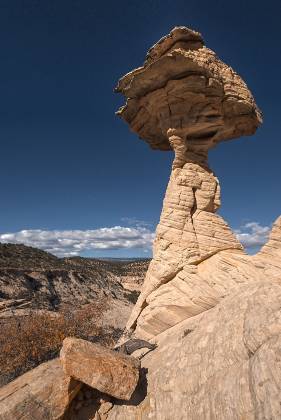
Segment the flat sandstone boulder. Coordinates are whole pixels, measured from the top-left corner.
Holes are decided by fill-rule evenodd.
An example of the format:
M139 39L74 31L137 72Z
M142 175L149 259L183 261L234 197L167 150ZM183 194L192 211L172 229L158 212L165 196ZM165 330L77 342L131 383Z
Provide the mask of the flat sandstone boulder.
M42 364L38 367L26 373L0 389L0 420L6 420L35 419L54 420L59 419L63 416L68 405L78 392L81 386L79 382L71 378L63 372L59 358Z
M81 339L71 338L66 338L63 342L63 346L60 355L61 360L65 373L74 378L102 392L123 400L129 400L133 393L137 385L139 378L140 363L137 359L121 354L100 346Z

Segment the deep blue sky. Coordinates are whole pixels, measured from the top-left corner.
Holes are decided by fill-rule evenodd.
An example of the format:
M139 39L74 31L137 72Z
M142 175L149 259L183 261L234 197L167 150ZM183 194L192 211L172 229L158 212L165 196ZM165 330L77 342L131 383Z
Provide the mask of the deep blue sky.
M264 226L269 226L281 212L280 175L281 142L280 137L280 2L271 0L263 2L249 0L231 2L199 0L96 1L52 0L0 0L0 52L1 56L0 77L0 132L1 144L0 167L1 192L0 207L0 233L15 232L26 229L65 230L76 229L83 230L127 224L121 218L134 218L151 223L152 231L158 221L163 197L170 171L171 153L153 151L129 131L125 123L115 116L115 112L123 102L123 97L112 93L119 77L142 64L148 48L176 25L188 26L201 32L208 47L216 51L219 57L232 66L246 81L264 115L264 123L255 136L231 141L220 145L210 153L210 163L220 180L222 188L222 207L220 211L233 228L238 228L246 222L254 221ZM143 250L122 250L119 255L143 255Z

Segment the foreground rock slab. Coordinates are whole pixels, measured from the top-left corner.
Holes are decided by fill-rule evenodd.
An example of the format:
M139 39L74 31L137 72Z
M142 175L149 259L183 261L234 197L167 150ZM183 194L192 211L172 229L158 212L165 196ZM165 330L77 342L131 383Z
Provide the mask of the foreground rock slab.
M187 319L159 335L156 339L158 343L157 349L142 358L142 368L148 371L145 385L138 387L138 402L130 401L128 405L115 405L109 413L108 420L187 420L242 420L280 420L281 413L281 280L274 282L258 282L242 286L219 303L216 307L202 313L195 317Z
M49 362L45 363L21 376L17 379L0 389L0 420L36 419L53 420L60 419L64 414L66 409L81 387L80 383L66 375L63 371L59 359L56 359Z
M138 383L139 377L140 362L136 359L113 351L81 339L71 338L65 338L60 356L65 373L95 389L119 399L126 400L130 399Z

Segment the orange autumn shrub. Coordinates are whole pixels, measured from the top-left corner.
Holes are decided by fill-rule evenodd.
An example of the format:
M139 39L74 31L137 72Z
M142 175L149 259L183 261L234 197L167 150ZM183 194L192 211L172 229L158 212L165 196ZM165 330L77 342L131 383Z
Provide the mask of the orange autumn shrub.
M14 316L4 319L0 319L0 386L4 384L30 369L45 361L52 359L58 355L64 338L68 336L72 336L98 342L104 345L113 345L114 341L112 331L108 331L103 328L100 321L102 313L106 308L104 301L97 304L90 304L76 310L66 310L62 312L55 313L51 312L40 312L31 310L27 315L21 316Z

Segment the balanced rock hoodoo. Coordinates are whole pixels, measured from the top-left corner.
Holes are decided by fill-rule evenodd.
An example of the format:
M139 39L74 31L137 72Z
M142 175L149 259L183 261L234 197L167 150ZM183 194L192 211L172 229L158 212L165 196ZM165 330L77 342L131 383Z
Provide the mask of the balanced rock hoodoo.
M261 122L261 115L247 86L231 68L220 61L213 52L205 47L200 34L184 27L177 27L150 49L143 66L129 73L119 81L117 88L128 100L118 113L142 139L148 142L153 149L174 150L175 156L154 244L153 255L141 293L129 320L123 339L130 337L147 340L157 344L157 348L142 358L142 368L147 371L146 383L138 388L138 404L133 401L127 405L115 405L109 413L108 420L173 420L190 420L277 419L281 418L281 357L280 353L281 337L281 216L275 222L267 244L254 256L248 256L228 225L216 212L220 205L220 190L218 180L208 166L207 155L209 149L222 141L253 134Z
M266 277L265 273L273 265L270 258L263 259L263 264L256 263L259 257L252 258L246 255L242 246L225 221L216 212L220 205L220 188L218 180L209 167L207 160L208 150L222 141L253 134L262 121L261 114L246 84L231 68L218 59L215 53L204 46L203 38L199 33L184 27L176 27L149 50L144 65L130 72L119 81L116 91L126 96L126 104L117 113L130 125L131 129L153 148L165 151L173 150L175 154L172 170L154 243L153 256L138 300L128 321L125 336L132 336L148 340L183 320L213 307L235 287L242 282ZM281 276L281 265L278 261L271 271Z

